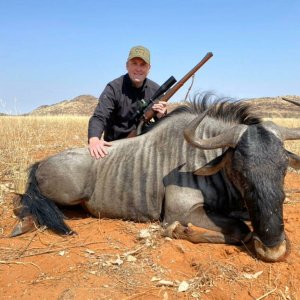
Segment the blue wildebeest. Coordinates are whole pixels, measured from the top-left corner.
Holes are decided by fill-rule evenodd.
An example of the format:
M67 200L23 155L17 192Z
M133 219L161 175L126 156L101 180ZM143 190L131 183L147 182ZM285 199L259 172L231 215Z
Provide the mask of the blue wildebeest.
M109 155L99 160L92 159L87 148L68 150L46 159L33 165L30 172L27 190L20 200L19 207L15 212L21 220L11 235L19 235L30 228L29 224L45 225L58 233L71 234L71 229L64 223L62 214L55 204L74 205L83 202L87 210L95 217L118 218L143 222L161 220L165 226L165 235L189 240L196 243L206 242L235 244L248 241L253 236L254 248L259 257L266 261L277 261L286 256L289 247L283 224L284 179L289 165L295 168L300 168L300 158L285 149L283 141L293 139L300 139L300 128L296 129L283 128L271 122L265 122L251 113L250 106L245 102L232 102L225 100L213 101L206 95L180 107L163 119L148 132L135 138L115 141L109 151ZM250 219L252 231L241 217L245 211ZM195 226L202 229L197 231Z

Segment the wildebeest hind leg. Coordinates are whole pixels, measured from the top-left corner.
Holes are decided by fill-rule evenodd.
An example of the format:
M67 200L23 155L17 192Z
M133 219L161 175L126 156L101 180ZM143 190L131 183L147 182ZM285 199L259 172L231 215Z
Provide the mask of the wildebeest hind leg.
M11 233L10 234L11 237L17 236L22 234L36 229L37 227L37 222L33 215L29 214L29 212L28 212L24 214L23 207L21 203L21 194L15 194L15 195L13 199L14 213L19 219L17 223L15 225Z

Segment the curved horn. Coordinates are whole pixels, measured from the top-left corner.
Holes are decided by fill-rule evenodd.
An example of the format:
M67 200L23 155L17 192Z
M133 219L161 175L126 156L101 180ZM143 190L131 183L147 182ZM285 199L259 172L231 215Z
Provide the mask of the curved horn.
M184 136L187 142L197 148L202 149L214 149L218 148L229 147L234 148L238 142L240 138L247 128L247 125L240 124L233 127L214 137L206 139L196 139L195 134L197 128L203 120L207 114L209 110L207 110L197 118L192 121L184 131Z
M276 124L271 121L265 121L263 124L265 128L272 132L279 138L283 141L287 140L291 140L300 139L300 128L288 128L280 126Z
M300 128L292 128L280 127L279 125L279 129L282 136L282 139L283 141L288 140L296 140L300 139Z
M283 141L288 140L295 140L300 139L300 128L289 128L278 126L280 132L282 136ZM300 106L300 102L295 100L290 99L283 97L282 96L282 100L286 101L287 102L291 103L297 106Z
M267 126L268 127L272 130L272 129L278 132L279 132L282 141L289 140L295 140L300 139L300 128L293 128L281 127L281 126L273 124L273 126ZM300 106L300 102L295 100L290 99L283 97L282 96L282 100L293 104L297 106ZM275 125L275 128L274 126Z

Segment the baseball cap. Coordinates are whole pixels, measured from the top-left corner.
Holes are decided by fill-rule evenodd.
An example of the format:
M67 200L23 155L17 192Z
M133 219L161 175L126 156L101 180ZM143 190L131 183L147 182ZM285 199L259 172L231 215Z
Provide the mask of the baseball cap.
M146 48L142 46L136 46L132 47L129 53L129 55L127 61L128 61L133 58L138 57L142 59L147 63L150 64L150 51Z

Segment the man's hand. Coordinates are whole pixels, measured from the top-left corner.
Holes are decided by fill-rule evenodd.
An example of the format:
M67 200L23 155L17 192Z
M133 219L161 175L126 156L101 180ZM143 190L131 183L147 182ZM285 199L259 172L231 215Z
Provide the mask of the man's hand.
M93 137L89 139L89 144L88 148L91 155L93 157L97 159L105 157L108 153L107 148L108 147L112 146L112 144L103 140L101 140L97 137Z
M153 111L157 112L157 117L160 118L161 118L167 114L167 106L166 108L167 103L163 101L159 101L159 102L154 104L152 107Z

